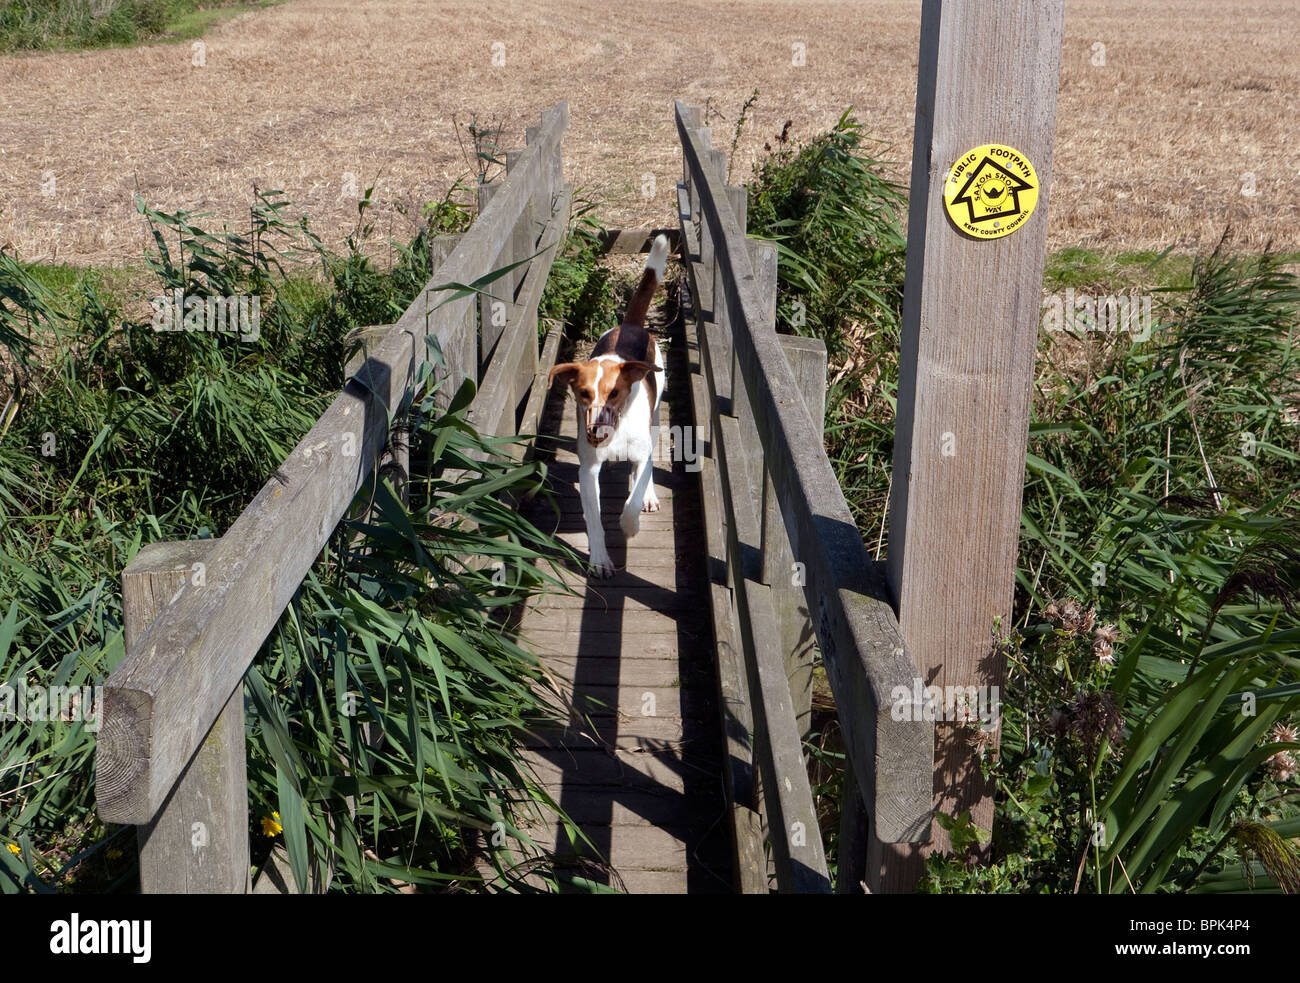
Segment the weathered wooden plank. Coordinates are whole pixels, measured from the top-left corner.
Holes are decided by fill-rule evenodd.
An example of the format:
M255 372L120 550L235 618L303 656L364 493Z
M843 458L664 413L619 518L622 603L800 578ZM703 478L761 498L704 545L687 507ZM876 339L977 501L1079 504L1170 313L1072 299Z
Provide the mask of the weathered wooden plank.
M538 138L523 151L516 165L518 180L506 180L483 209L479 217L436 276L397 323L408 328L426 323L429 313L448 300L453 291L438 288L447 283L468 284L489 272L513 233L514 225L537 191L551 193L559 186L550 184L552 174L559 165L559 148L568 116L567 102L543 112L543 121ZM481 363L492 349L483 346ZM490 316L483 329L491 331Z
M749 452L740 421L723 413L724 400L720 396L707 402L712 412L710 454L718 470L727 530L726 544L736 617L743 642L744 662L754 721L754 757L760 768L779 889L804 893L829 892L831 888L782 654L779 648L780 636L769 588L758 582L761 498L750 485ZM720 393L716 369L727 364L728 348L725 332L708 330L700 349L700 358L710 393ZM715 302L712 310L721 317L723 305ZM715 286L721 286L723 278L715 277Z
M700 363L699 342L694 322L686 320L685 329L689 358L693 364L691 375L692 411L702 448L708 448L701 461L700 480L705 526L705 542L710 574L710 592L722 728L723 746L726 759L723 775L731 816L733 875L737 891L744 894L768 893L767 866L758 812L753 743L753 714L734 611L728 564L726 520L717 465L712 456L710 398ZM679 188L679 205L685 205L685 188Z
M539 142L543 144L545 159L549 166L546 186L554 197L564 185L561 149L563 132L568 118L568 105L567 100L542 111Z
M244 714L241 682L229 696L222 712L185 768L165 805L148 824L137 827L141 892L147 894L246 893L250 869ZM206 578L206 565L216 540L197 540L146 544L123 571L122 580L125 643L132 647L184 583Z
M548 827L525 826L523 830L542 850L557 857L587 857L604 859L619 872L636 870L679 871L684 879L691 860L713 856L723 865L726 861L717 847L724 842L721 838L701 835L708 832L709 826L689 827L652 825L642 822L605 824L579 824L579 828L587 837L586 842L579 837L570 838L567 831Z
M803 579L789 544L744 381L736 365L733 345L731 370L733 391L742 391L734 403L735 415L740 422L748 461L748 476L752 494L761 497L761 581L770 586L781 636L781 645L801 736L810 732L813 669L816 659L814 634L802 588ZM778 337L820 438L823 430L826 383L825 344L818 339L782 335ZM763 304L762 329L774 334L778 279L777 250L773 243L747 238L757 293ZM739 220L745 206L744 189L726 189Z
M694 145L700 148L700 153L694 161L688 161L688 172L687 185L689 189L692 219L696 234L697 256L696 261L705 272L707 281L712 285L714 273L714 255L712 241L713 230L710 225L701 218L703 211L702 197L708 194L708 188L703 186L695 167L703 166L712 169L711 146L711 129L706 126L697 126L691 132ZM713 318L712 307L700 309L701 317L710 322Z
M636 537L619 544L619 548L631 553L655 552L673 548L676 537L671 529L657 529L643 529ZM587 536L584 528L559 529L556 536L576 549L585 551L588 547ZM607 522L613 518L616 513L606 512L603 517Z
M838 852L838 864L835 890L836 894L862 894L866 876L869 838L869 819L859 793L853 768L845 768L840 804L840 824L837 842Z
M637 644L624 653L622 645L612 643L608 646L583 645L582 658L591 661L603 659L656 661L680 656L678 633L675 629L665 634L643 634L638 636ZM537 629L526 619L520 634L520 641L531 651L544 658L570 654L575 644L572 634L566 631ZM707 656L711 654L708 645L702 640L693 645L693 650Z
M701 734L717 725L714 718L686 718L662 716L615 719L612 715L593 715L591 721L570 722L566 727L534 726L524 740L524 746L543 748L571 747L592 749L612 746L629 750L640 748L661 749L671 747L684 747L687 743L684 735L688 728Z
M708 779L705 773L699 770L691 774L675 752L620 752L612 754L603 749L567 749L528 749L523 758L534 771L539 781L549 787L563 786L567 788L594 786L685 793L688 783L697 784Z
M756 759L762 772L764 795L780 890L799 893L829 892L830 884L792 700L779 643L780 636L769 588L746 575L735 578L735 608L745 646L749 691L753 696ZM731 569L742 570L742 544L756 541L758 534L758 519L726 488L736 470L744 467L743 455L736 466L728 456L732 448L740 447L742 439L736 420L723 416L715 418L715 443L732 530L728 537Z
M477 305L473 296L467 296L447 303L448 330L437 336L447 368L447 376L442 382L435 402L440 407L445 407L463 382L468 379L478 382L478 342ZM462 234L444 234L434 238L431 243L431 266L435 282L444 282L441 271L443 265L452 255L462 239Z
M592 658L585 651L580 654L544 658L547 669L562 681L564 692L571 692L576 681L580 688L592 685L611 685L628 687L685 688L712 687L714 683L711 668L702 662L696 666L682 665L676 657L664 658Z
M575 593L549 592L536 602L539 606L554 607L582 607L606 611L612 613L631 608L641 608L666 612L687 609L694 605L696 600L692 593L678 590L675 585L664 586L643 581L619 586L611 585L603 581L598 582L590 581ZM671 527L662 532L670 535Z
M509 180L438 272L442 280L428 284L277 472L211 551L204 585L189 583L129 650L104 687L104 722L96 749L96 800L104 820L141 825L152 819L235 690L253 658L372 468L385 441L395 412L409 396L412 377L427 358L426 335L459 331L462 323L437 306L455 291L447 283L468 284L482 275L489 258L497 255L532 193L532 172L559 164L553 153L568 114L563 104L546 116L541 139L523 153L517 181Z
M536 373L538 353L537 328L537 306L553 261L569 221L570 201L567 193L561 197L549 219L536 256L528 266L528 273L517 303L512 304L513 317L506 324L483 378L482 384L469 410L469 419L482 434L512 437L516 432L516 412L521 398L525 379L530 384Z
M484 287L479 297L479 322L480 326L478 374L480 378L485 378L489 367L495 356L497 346L510 321L514 302L513 293L514 272L509 272ZM514 229L518 221L516 217L498 253L489 260L489 268L500 269L514 262ZM479 218L485 213L493 198L504 185L500 183L480 184L477 193Z
M527 404L520 422L520 434L536 434L547 396L547 382L550 368L555 365L560 343L563 337L563 324L553 323L548 330L539 359L538 367L533 379ZM535 455L535 442L529 441L527 457Z
M686 872L672 872L629 868L620 872L621 881L627 894L632 895L648 894L655 895L668 895L697 893L702 890L692 885L690 877ZM712 880L700 878L707 885L703 890L708 893L725 893L726 882L724 873L717 873Z
M730 389L715 392L719 396L727 399L727 412L741 421L742 431L745 435L748 449L753 451L750 457L749 487L756 500L761 496L761 448L746 392L744 379L738 375L734 342L730 339L732 316L725 292L719 287L720 279L730 271L720 264L715 264L714 289L714 315L717 322L724 327L730 361L726 377ZM747 190L743 187L727 186L725 190L738 228L745 233L747 225ZM717 172L725 176L727 170L725 153L715 149L712 154ZM768 285L755 277L755 287L766 298ZM747 247L754 256L752 240L746 239ZM775 277L770 285L775 291Z
M678 228L637 228L635 229L605 229L600 232L601 252L608 255L631 255L649 252L655 238L661 234L669 238L669 255L674 254L677 248L680 233Z
M691 181L691 174L689 166L683 158L683 174L682 181L679 187L679 192L684 187L687 191L687 208L680 213L689 218L693 215L694 200L690 196L689 186ZM687 126L691 128L699 128L703 126L702 114L699 107L685 106L683 110L683 118ZM683 254L683 262L691 261L691 257ZM685 223L680 223L684 234L686 230ZM694 258L698 261L698 257Z
M533 196L515 223L509 249L512 260L520 260L532 254L537 240L545 226L550 214L550 199L539 184L539 193ZM507 286L507 293L513 304L529 267L517 267L503 279ZM515 150L506 152L506 176L516 169L522 157L523 151ZM544 206L539 202L544 196L547 200Z
M392 324L357 327L348 332L345 341L346 345L358 344L358 349L348 357L345 363L345 379L351 379L392 329Z
M665 715L671 717L694 716L714 711L717 699L711 690L696 687L625 685L614 686L584 683L572 701L581 712L589 714L624 715L632 719L649 716Z
M1025 459L1046 240L1055 116L1064 24L1064 0L1027 4L1006 0L927 0L923 8L909 220L887 570L907 646L926 685L979 687L985 694L1002 690L1006 661L990 641L996 625L1010 626ZM966 237L955 229L945 213L944 186L950 167L971 148L992 142L1008 145L1033 162L1039 183L1037 209L1021 228L1004 237L985 241ZM935 808L951 815L969 809L975 825L989 830L993 817L993 783L985 780L961 723L940 720L935 726ZM1007 38L1015 38L1016 58L1001 57ZM932 849L944 848L948 837L936 826ZM903 879L914 884L921 865L912 863Z
M888 840L923 840L929 833L931 794L927 771L933 755L933 729L923 721L895 721L889 712L895 686L911 684L918 672L907 655L886 587L870 564L865 549L778 340L752 326L763 323L763 305L754 288L753 273L743 235L736 226L722 181L703 163L699 135L686 126L685 107L678 102L678 130L693 179L700 188L701 211L720 262L730 263L734 275L725 281L735 322L733 332L739 365L750 388L750 396L794 553L807 571L805 589L851 757L880 835Z
M692 822L714 822L721 801L714 790L692 789L683 797L682 793L664 789L629 788L612 799L573 798L566 810L574 821L582 824L607 823L612 825L636 823L640 822L655 825L681 824L683 817L689 817Z
M667 553L638 553L632 558L639 561L629 569L617 571L613 577L604 579L604 587L619 587L649 585L679 589L683 588L698 589L700 581L695 572L678 565L674 555ZM583 591L590 580L577 570L563 569L559 573L559 577L566 585Z
M811 711L813 672L817 657L816 639L803 588L804 574L796 560L784 527L780 504L764 458L763 475L762 581L771 587L781 631L783 651L801 735L807 738L812 722ZM819 339L779 334L780 342L820 438L824 424L827 362L825 344Z

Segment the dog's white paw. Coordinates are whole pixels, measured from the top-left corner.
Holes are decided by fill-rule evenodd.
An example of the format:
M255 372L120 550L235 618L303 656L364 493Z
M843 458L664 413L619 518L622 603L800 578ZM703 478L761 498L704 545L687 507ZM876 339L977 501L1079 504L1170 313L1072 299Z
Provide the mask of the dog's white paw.
M625 509L620 516L620 526L626 538L631 538L636 536L639 531L639 513L631 509Z
M660 502L652 489L648 491L642 506L642 512L653 513L660 511Z
M590 562L590 575L599 578L605 578L612 577L616 572L613 562L606 552L599 554L592 554Z

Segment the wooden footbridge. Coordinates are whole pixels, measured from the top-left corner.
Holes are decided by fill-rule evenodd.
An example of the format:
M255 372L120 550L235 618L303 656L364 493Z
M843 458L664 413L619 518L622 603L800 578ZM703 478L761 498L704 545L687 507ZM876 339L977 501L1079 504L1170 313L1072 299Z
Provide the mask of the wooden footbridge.
M529 737L527 755L538 779L582 834L552 819L528 833L559 864L626 892L815 892L908 889L916 882L915 845L930 839L938 733L951 746L961 733L937 730L933 715L898 713L899 698L937 680L948 655L932 646L933 626L904 605L904 629L926 646L907 646L883 571L870 559L822 446L827 357L819 342L776 333L777 254L774 245L745 236L746 191L726 184L727 163L695 108L678 103L674 112L683 165L669 298L654 315L667 359L667 387L653 476L662 506L628 542L616 522L631 466L607 466L600 485L615 577L593 580L577 565L566 574L569 592L550 591L507 625L561 682L560 722ZM572 415L546 379L566 340L554 326L539 345L537 305L570 216L571 190L563 184L561 150L568 106L559 104L528 130L526 148L508 155L505 179L481 189L480 214L468 232L434 242L434 277L397 323L364 329L347 386L221 540L151 545L124 572L127 655L105 684L95 792L103 819L139 826L142 890L192 892L321 890L324 883L296 884L281 867L250 883L242 687L244 674L341 519L376 472L405 480L405 448L390 434L422 372L436 371L450 394L467 378L477 384L469 418L483 434L538 435L529 452L547 462L551 492L527 505L534 523L585 553ZM1013 565L986 578L976 534L995 504L983 451L951 464L923 451L930 423L965 437L981 418L1016 422L1017 385L994 385L987 348L930 351L940 333L904 334L904 366L917 373L899 389L895 533L909 551L891 584L926 582L941 618L961 614L968 599L1008 594ZM833 697L846 755L835 871L829 870L804 752L817 664L822 665ZM949 27L942 3L926 8L919 106L980 91L935 69ZM926 208L929 153L951 158L965 137L918 116L919 180L914 177L913 208ZM1038 316L1033 290L1000 293L989 316ZM987 658L988 630L980 615L961 633L962 658ZM994 252L970 252L974 281L995 281ZM971 544L959 554L912 547L922 534ZM913 320L932 316L908 279ZM957 248L917 235L924 256ZM997 0L1007 17L1045 17ZM1010 451L992 461L1003 473L1018 467ZM205 849L192 848L191 828L205 825ZM1036 154L1041 124L1021 141ZM936 518L917 521L925 494ZM207 569L204 585L189 576L196 563ZM431 362L429 338L437 339L442 361Z

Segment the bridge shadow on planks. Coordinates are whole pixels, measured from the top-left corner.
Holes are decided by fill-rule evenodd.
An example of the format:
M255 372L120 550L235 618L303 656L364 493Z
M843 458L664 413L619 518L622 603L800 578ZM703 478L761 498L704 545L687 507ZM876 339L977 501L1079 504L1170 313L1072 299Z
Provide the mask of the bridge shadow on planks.
M565 573L577 596L551 594L531 604L522 614L520 637L560 680L569 707L567 728L541 733L528 752L539 779L590 842L570 838L562 827L540 832L534 839L583 877L632 893L724 893L731 890L729 826L723 796L715 666L698 476L674 453L655 460L654 479L662 510L643 515L639 535L626 541L617 522L631 480L631 464L607 464L601 471L602 510L608 549L619 573L606 580L589 579L581 569ZM559 389L550 396L543 418L538 457L546 462L553 502L540 495L527 508L532 522L570 544L586 560L586 533L579 496L574 406ZM651 313L658 323L669 378L660 418L661 426L691 426L684 338L678 320L662 309Z

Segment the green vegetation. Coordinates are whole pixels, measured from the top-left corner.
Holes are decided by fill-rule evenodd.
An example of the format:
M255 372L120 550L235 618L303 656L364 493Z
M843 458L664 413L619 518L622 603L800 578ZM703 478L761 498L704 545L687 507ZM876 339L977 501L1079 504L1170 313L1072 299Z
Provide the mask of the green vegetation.
M0 683L33 687L98 685L124 656L120 572L145 542L206 537L223 532L339 390L352 327L393 321L430 275L428 237L463 228L470 218L451 198L432 206L411 241L395 246L385 270L363 255L369 192L359 206L357 228L340 254L326 248L277 191L256 193L246 232L205 231L198 216L138 207L155 234L149 265L157 295L260 298L260 332L254 341L219 331L155 331L148 316L128 316L100 272L31 267L0 253L0 493ZM257 863L282 842L299 885L329 869L335 890L482 889L474 874L480 832L496 825L532 855L519 827L536 810L554 808L520 763L521 730L548 715L537 694L545 685L534 659L498 630L512 606L553 580L543 557L563 552L501 499L540 487L540 465L516 463L507 441L481 438L466 422L469 384L439 413L426 376L405 424L411 435L410 505L404 507L385 482L362 491L254 661L246 679L251 827ZM134 837L128 828L105 827L93 813L94 735L80 719L36 720L1 704L0 779L0 892L131 890L136 882ZM523 886L507 871L496 888ZM481 476L448 477L471 465ZM500 865L494 849L478 862Z
M922 890L959 892L1300 891L1300 792L1297 788L1297 712L1300 708L1300 456L1297 452L1300 388L1296 346L1300 283L1279 257L1233 257L1224 245L1205 257L1063 250L1048 259L1046 288L1119 294L1134 289L1155 297L1150 335L1091 332L1085 320L1041 335L1024 497L1014 625L988 626L1011 665L998 751L976 723L969 742L997 786L995 829L975 830L967 817L941 817L956 852L931 857ZM831 360L826 445L869 548L883 550L897 380L903 261L900 190L863 146L860 128L847 113L833 129L794 149L783 132L749 185L749 228L779 241L782 267L777 329L824 337ZM824 729L811 749L819 795L835 797L842 759ZM975 865L973 850L992 836L992 864Z
M619 317L612 282L612 271L601 262L603 226L595 218L596 202L581 196L575 196L574 207L565 240L553 264L539 307L539 332L546 333L545 319L563 321L570 339L593 339L618 324Z
M875 546L878 526L887 495L889 458L881 449L892 446L896 370L906 244L900 221L907 203L901 187L884 175L884 164L864 149L866 137L859 123L847 111L831 130L796 148L789 140L789 123L775 139L769 154L757 163L749 187L748 226L753 235L775 239L779 254L778 331L816 336L825 340L830 368L827 397L826 448L868 545Z
M273 0L108 0L8 0L0 8L0 52L107 47L129 45L158 40L181 40L199 36L216 23L246 10L269 6Z

